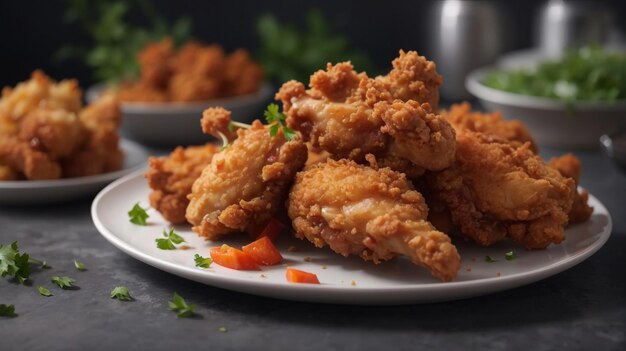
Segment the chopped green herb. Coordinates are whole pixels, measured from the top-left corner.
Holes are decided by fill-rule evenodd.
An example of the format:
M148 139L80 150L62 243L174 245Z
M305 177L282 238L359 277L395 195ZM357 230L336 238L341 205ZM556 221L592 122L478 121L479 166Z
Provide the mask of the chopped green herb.
M157 244L157 248L164 250L176 250L175 244L180 244L186 240L176 233L173 228L169 228L169 232L164 229L163 234L164 238L155 239Z
M184 299L177 293L175 291L172 301L169 301L169 308L174 311L176 311L179 318L187 318L192 316L196 313L194 312L196 305L188 305Z
M208 257L205 258L198 254L195 254L194 258L195 264L196 267L205 268L209 268L213 261L212 258Z
M53 276L51 278L51 282L55 284L59 287L63 289L68 289L74 287L75 280L69 277L65 277Z
M218 331L222 333L226 333L227 332L227 328L225 327L220 327L219 326Z
M225 145L224 143L220 149L220 151L222 151L228 148L230 145L231 144L227 143Z
M146 221L149 216L146 211L146 209L145 209L140 206L138 201L128 213L129 218L130 222L135 223L133 224L145 226L148 222Z
M118 286L120 287L115 287L111 292L110 297L113 298L117 299L121 301L131 301L132 299L129 292L128 288L123 286Z
M47 297L53 296L53 294L46 288L42 286L38 286L38 290L41 295Z
M20 254L17 242L14 242L10 245L0 245L0 277L8 276L16 278L22 285L28 278L31 272L29 264L29 256L26 252Z
M564 56L558 60L540 63L535 69L497 70L489 72L484 79L484 84L495 89L526 95L550 98L572 103L576 101L614 101L626 98L626 57L624 53L611 52L599 47L591 46L569 51Z
M499 261L492 258L489 256L485 256L485 262L490 263L496 262Z
M273 103L269 105L264 113L264 116L267 122L270 126L269 133L270 131L270 136L274 137L277 133L279 129L282 130L284 136L286 140L293 140L296 136L296 132L286 126L286 118L285 114L279 111L279 106Z
M4 317L8 317L13 318L11 317L15 317L18 315L15 313L15 309L14 305L10 305L0 304L0 316Z
M75 267L80 271L85 271L87 270L84 264L81 262L75 259L74 262Z
M514 251L510 251L506 253L505 254L505 259L508 261L512 261L516 259L517 257L517 256Z

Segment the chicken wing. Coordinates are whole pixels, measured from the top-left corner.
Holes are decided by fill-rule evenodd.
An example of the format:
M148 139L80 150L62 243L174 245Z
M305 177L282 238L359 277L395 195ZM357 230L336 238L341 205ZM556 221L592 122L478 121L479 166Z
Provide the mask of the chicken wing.
M506 237L510 238L529 249L542 249L553 243L558 245L564 238L564 226L568 220L568 214L571 209L575 191L574 179L562 177L559 172L545 164L540 158L531 151L528 143L516 148L506 140L490 135L460 130L457 135L457 154L455 164L449 169L427 175L427 194L433 197L433 202L442 204L449 211L452 223L458 228L460 234L484 246L490 245Z
M9 167L20 174L23 174L26 179L31 180L42 180L57 179L61 177L61 167L58 162L52 159L45 153L31 148L28 142L22 141L15 137L4 137L0 139L0 164Z
M256 119L249 129L239 129L235 140L224 150L216 154L197 180L193 184L185 217L192 225L195 232L209 240L213 240L230 233L240 231L255 232L260 230L283 205L286 195L296 173L302 169L307 157L307 149L304 143L298 139L287 141L281 130L274 136L270 136L269 128ZM214 134L227 133L231 113L221 108L213 108L205 111L202 122L204 131Z
M460 256L447 235L436 230L427 220L428 208L421 194L415 190L405 175L387 168L376 169L361 165L349 160L328 160L297 174L294 186L289 193L288 210L297 237L307 239L319 247L329 245L332 250L345 256L356 255L376 263L401 255L408 256L414 264L428 268L432 275L444 281L449 281L455 277L460 267ZM367 156L373 164L373 157Z
M149 157L149 170L144 174L152 191L150 197L151 206L161 213L166 220L174 224L186 223L185 213L190 200L186 197L191 193L192 184L200 175L203 169L209 164L215 153L219 152L219 148L212 144L208 143L203 146L177 147L168 157Z
M326 71L319 71L313 74L310 81L311 90L306 90L302 83L291 81L284 84L275 97L283 102L289 127L300 131L306 141L310 141L315 148L327 151L336 159L347 158L364 164L366 154L374 154L380 164L405 173L412 177L418 176L426 170L440 170L449 166L454 160L455 144L454 130L445 119L431 111L431 104L436 105L438 98L437 88L442 80L436 73L434 64L413 52L405 53L401 51L399 59L394 60L394 67L389 75L372 79L364 73L357 74L349 62L334 65L328 64Z

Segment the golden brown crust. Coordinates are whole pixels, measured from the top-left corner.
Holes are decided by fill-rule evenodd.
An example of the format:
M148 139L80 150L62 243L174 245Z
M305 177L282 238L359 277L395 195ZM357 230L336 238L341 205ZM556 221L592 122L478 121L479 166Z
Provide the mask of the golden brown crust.
M459 104L453 104L448 111L442 111L442 116L457 130L465 130L487 134L491 134L504 139L513 144L513 146L518 147L529 142L531 151L538 153L538 148L527 128L519 120L504 120L500 112L485 113L471 110L471 105L466 102Z
M437 90L441 80L435 70L435 65L416 53L400 51L400 57L394 60L392 71L388 75L371 79L364 73L356 73L350 62L328 64L325 71L320 70L311 76L310 89L306 91L302 83L291 81L284 84L275 96L282 101L289 127L301 132L305 141L310 142L315 149L327 151L335 159L347 158L365 164L365 155L372 153L381 164L406 173L411 177L418 177L426 170L440 170L450 165L454 158L454 132L445 119L431 111L431 104L436 104L438 99Z
M307 148L301 140L287 141L281 131L272 138L269 134L269 129L257 120L253 122L251 128L246 130L241 129L237 130L238 138L222 152L216 154L197 180L193 184L186 213L187 220L194 225L193 230L208 240L213 240L233 232L254 232L267 223L283 205L286 194L296 172L303 168L307 155Z
M565 177L572 178L575 182L576 186L578 186L582 167L579 159L574 154L569 153L558 157L555 157L549 160L549 165L557 170ZM588 205L589 192L585 190L576 191L571 211L568 213L569 223L574 224L587 221L591 216L594 209Z
M407 255L415 264L427 267L433 275L445 281L451 280L456 275L460 265L460 258L455 248L446 235L435 230L433 226L425 220L428 214L428 208L421 194L415 191L404 175L387 168L374 169L348 160L328 160L299 173L289 194L288 213L297 236L307 239L319 247L329 245L332 250L345 256L357 255L366 260L377 262L390 259L398 255ZM369 155L368 160L375 166L376 161Z
M542 249L553 243L558 245L564 238L564 226L567 222L567 214L571 209L575 191L573 179L562 177L558 172L547 165L529 149L529 143L517 148L506 142L488 135L466 131L459 131L457 135L457 159L452 168L428 175L428 190L438 202L443 203L451 215L452 221L458 228L460 234L484 246L488 246L508 236L529 249Z
M74 177L92 175L117 170L122 167L124 155L118 145L119 139L117 130L120 124L121 116L117 102L110 97L106 97L84 108L81 103L81 92L75 80L54 82L41 71L35 71L30 80L19 84L14 88L5 88L0 103L0 140L3 144L2 157L4 166L10 166L17 179L55 179L61 177Z
M186 148L178 147L166 157L149 157L149 170L144 174L149 186L152 190L150 197L151 206L161 213L166 220L174 224L186 223L185 213L189 202L187 197L190 193L194 181L199 177L203 170L210 162L214 154L219 152L219 148L210 143L203 146L191 146Z
M180 102L203 101L222 97L226 97L252 93L259 89L264 79L264 74L261 66L252 60L246 50L239 49L228 55L224 51L220 45L205 45L199 42L191 41L178 50L174 49L171 38L165 38L161 41L148 44L138 55L138 61L140 65L141 75L138 81L122 83L113 93L122 101L135 102L162 102L171 101Z

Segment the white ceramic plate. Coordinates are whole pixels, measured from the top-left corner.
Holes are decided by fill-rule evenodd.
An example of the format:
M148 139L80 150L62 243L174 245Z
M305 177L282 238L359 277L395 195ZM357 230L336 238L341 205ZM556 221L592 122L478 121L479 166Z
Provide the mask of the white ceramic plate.
M456 243L462 258L462 268L454 282L443 283L431 277L425 269L415 266L405 259L397 259L377 265L364 261L357 257L345 258L327 249L318 249L308 242L293 238L285 231L276 243L285 259L285 264L264 268L260 271L236 271L213 264L208 270L194 267L194 253L209 257L209 248L226 244L238 246L248 243L250 239L243 235L217 242L206 242L191 231L189 226L177 226L175 230L184 237L189 249L168 251L157 249L155 241L169 225L155 210L149 209L148 226L138 226L129 222L127 212L137 201L146 208L149 190L141 173L135 173L118 180L101 191L92 203L92 218L98 230L110 242L124 252L154 267L204 284L252 294L290 300L330 303L355 304L399 304L432 302L466 298L513 288L540 280L565 270L586 259L598 250L610 236L612 225L611 217L602 203L590 195L590 204L596 209L590 221L568 228L566 242L541 251L526 251L510 243L501 243L487 249L464 243ZM286 283L285 270L285 265L317 274L322 285ZM518 259L506 262L503 254L514 249ZM485 262L486 254L499 261L492 263ZM292 245L297 251L288 250Z
M0 181L0 205L32 205L68 201L95 194L110 182L123 176L145 167L146 162L149 155L146 149L137 143L127 140L121 140L120 143L125 156L124 165L121 170L93 176L53 180L37 181Z

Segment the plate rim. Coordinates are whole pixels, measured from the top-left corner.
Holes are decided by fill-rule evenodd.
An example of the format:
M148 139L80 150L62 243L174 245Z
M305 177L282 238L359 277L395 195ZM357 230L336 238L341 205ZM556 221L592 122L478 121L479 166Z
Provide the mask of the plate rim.
M441 282L429 284L410 284L403 286L385 287L361 286L357 288L351 286L278 283L235 276L226 276L181 265L148 254L128 244L106 228L96 213L102 198L121 184L133 180L146 170L138 170L114 181L99 192L92 202L91 211L92 220L99 233L111 244L126 254L157 269L210 286L261 296L288 300L321 303L334 303L358 305L389 305L410 304L458 300L475 296L487 295L533 283L569 269L590 257L603 247L610 237L613 229L613 219L605 205L590 193L590 198L607 216L608 221L600 237L589 246L565 259L529 271L503 276L456 282ZM325 299L313 299L306 297L292 296L284 292L327 291L341 296ZM368 295L383 293L402 295L395 300L387 298L383 299L369 298L367 302L360 300ZM419 294L442 290L446 290L441 298L424 298ZM277 287L284 291L277 294L268 294L261 290L251 292L252 288L266 289L270 287ZM243 284L250 288L239 288L233 285ZM474 291L485 287L489 288L488 291ZM459 294L448 294L455 291L463 292ZM412 292L411 296L405 295Z

